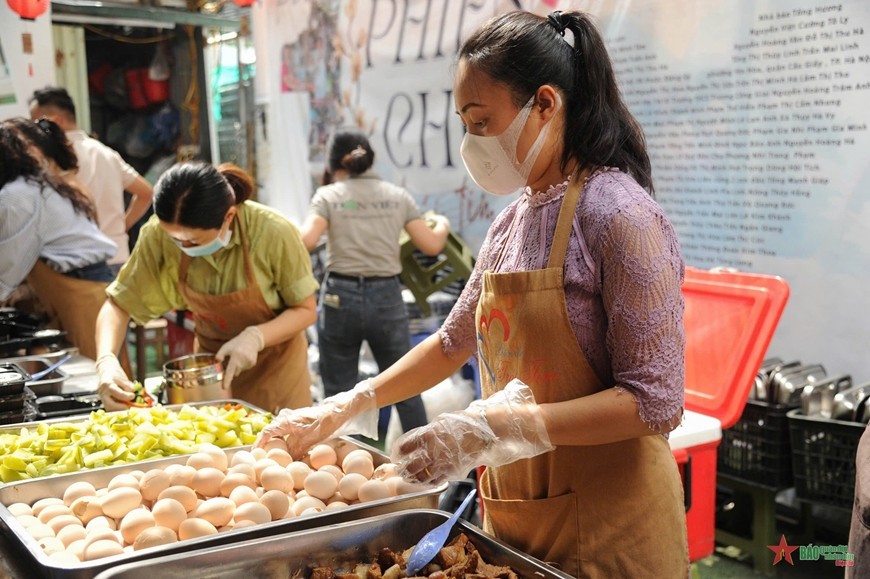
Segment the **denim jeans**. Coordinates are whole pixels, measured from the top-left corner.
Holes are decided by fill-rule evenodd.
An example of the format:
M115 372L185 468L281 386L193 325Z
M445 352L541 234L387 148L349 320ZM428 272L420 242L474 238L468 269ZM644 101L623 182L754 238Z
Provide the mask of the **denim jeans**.
M319 367L326 397L351 389L359 381L359 357L363 339L368 343L381 373L403 356L410 348L409 325L400 282L397 276L385 278L352 278L327 274L322 291L318 325ZM417 396L396 404L403 431L427 424L427 420L421 396Z
M64 273L64 275L88 281L94 281L110 283L115 279L115 276L107 263L105 261L75 269Z

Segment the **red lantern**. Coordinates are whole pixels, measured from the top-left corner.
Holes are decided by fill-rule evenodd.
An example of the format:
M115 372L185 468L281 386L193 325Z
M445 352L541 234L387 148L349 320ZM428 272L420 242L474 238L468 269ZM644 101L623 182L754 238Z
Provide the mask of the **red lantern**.
M34 20L39 16L46 12L49 5L49 0L7 0L7 3L13 11L19 15L23 20Z
M233 0L235 4L236 4L241 7L248 7L254 4L256 0Z

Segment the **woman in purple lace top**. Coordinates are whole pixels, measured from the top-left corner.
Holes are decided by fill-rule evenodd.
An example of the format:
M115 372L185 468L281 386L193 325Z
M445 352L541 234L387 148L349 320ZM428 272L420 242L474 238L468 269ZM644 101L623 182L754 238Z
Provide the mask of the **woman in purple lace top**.
M473 467L487 466L479 487L485 503L484 528L524 552L557 564L574 577L685 577L688 567L685 512L678 468L664 436L680 423L683 408L684 350L682 283L684 265L673 228L654 199L650 165L641 129L621 99L603 40L587 14L554 12L547 19L522 11L496 17L472 34L461 47L454 86L455 108L467 130L460 150L467 169L477 184L496 196L524 192L495 219L482 246L471 278L443 327L383 373L317 409L279 415L262 437L284 434L299 448L337 434L370 432L377 407L395 403L442 381L476 353L481 365L482 398L464 410L433 417L428 425L406 433L393 445L392 458L406 479L429 483L464 478Z

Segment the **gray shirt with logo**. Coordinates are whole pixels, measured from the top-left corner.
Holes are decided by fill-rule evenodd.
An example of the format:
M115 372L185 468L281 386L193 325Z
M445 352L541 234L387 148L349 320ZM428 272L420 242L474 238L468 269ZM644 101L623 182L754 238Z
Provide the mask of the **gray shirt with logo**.
M327 245L327 268L334 273L356 276L391 276L401 273L399 236L405 225L410 221L421 217L419 208L410 193L403 188L382 180L373 170L343 181L318 188L310 204L311 211L329 221Z

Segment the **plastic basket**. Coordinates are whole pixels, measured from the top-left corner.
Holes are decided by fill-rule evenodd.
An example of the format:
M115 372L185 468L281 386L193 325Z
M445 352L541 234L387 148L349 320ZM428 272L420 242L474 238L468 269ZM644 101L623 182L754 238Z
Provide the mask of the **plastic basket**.
M842 421L803 415L798 408L788 413L792 444L795 493L799 499L849 510L853 507L856 471L856 452L861 437L866 427L863 423Z
M749 399L740 418L733 427L723 430L721 443L718 448L717 463L718 472L762 487L777 490L790 487L793 481L792 466L792 457L787 414L794 406L778 405Z

